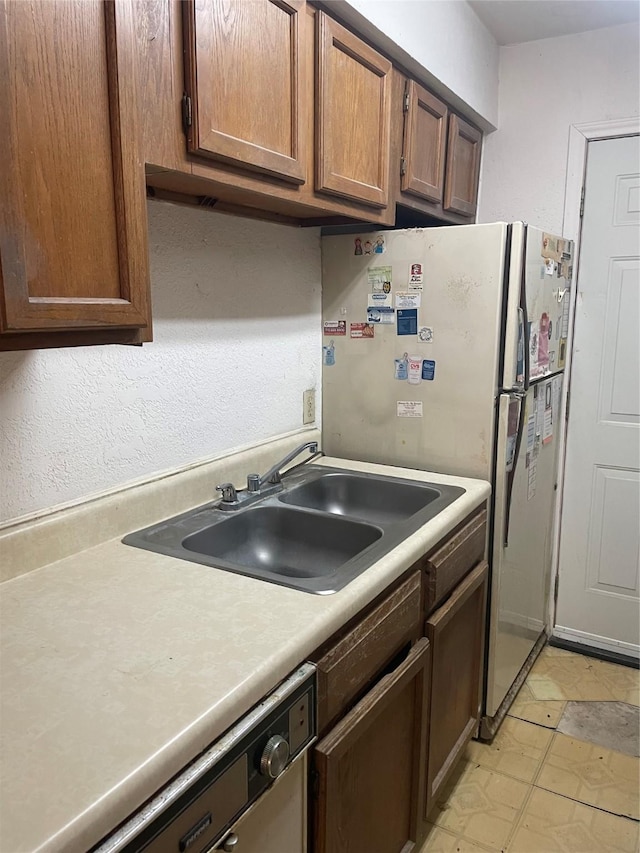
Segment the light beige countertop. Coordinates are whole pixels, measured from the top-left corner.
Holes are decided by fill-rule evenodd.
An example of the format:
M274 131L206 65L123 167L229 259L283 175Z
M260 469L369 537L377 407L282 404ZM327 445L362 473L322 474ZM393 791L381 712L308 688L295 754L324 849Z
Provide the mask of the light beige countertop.
M2 741L0 839L1 853L38 850L75 852L89 849L209 745L353 615L365 606L490 495L488 482L323 457L320 464L462 486L467 492L340 592L330 595L314 595L124 545L120 536L5 582L1 587L0 732Z

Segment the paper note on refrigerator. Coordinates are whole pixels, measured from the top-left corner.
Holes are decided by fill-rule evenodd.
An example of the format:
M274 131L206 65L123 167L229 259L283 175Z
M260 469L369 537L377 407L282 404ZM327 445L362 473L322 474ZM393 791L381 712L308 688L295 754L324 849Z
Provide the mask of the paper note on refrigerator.
M559 375L553 378L551 383L552 387L552 416L554 421L558 421L560 417L561 391L562 385L562 379Z
M537 477L537 459L532 458L528 470L528 478L527 501L531 500L536 495Z
M544 391L544 407L543 427L542 438L543 444L548 444L552 441L553 435L553 418L552 395L552 381L545 382Z

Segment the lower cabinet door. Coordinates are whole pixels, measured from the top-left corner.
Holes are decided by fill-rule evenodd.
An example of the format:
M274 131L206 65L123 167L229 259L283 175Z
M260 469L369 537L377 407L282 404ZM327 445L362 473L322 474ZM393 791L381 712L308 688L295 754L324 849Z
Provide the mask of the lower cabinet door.
M427 755L427 783L425 817L429 814L430 809L473 734L480 718L482 674L483 670L488 564L482 561L458 586L448 600L427 620L425 632L432 646L431 700Z
M412 648L402 663L379 682L315 748L314 853L410 853L415 847L424 791L425 714L427 709L431 656L430 643L423 637Z

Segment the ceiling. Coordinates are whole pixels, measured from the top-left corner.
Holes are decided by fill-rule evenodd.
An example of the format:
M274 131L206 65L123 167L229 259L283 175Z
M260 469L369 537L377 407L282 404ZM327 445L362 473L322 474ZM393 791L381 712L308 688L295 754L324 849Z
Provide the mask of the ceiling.
M471 7L500 45L507 45L598 29L638 21L640 17L640 0L469 0Z

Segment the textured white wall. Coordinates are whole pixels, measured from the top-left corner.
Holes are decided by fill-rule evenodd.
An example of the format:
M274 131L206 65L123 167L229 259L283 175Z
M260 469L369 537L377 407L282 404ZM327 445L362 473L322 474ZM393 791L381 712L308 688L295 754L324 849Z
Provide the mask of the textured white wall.
M301 427L303 390L320 387L321 363L320 317L321 281L319 229L297 229L153 202L149 204L149 235L155 342L139 347L106 346L0 354L0 521L66 502L157 472Z
M496 40L465 0L347 0L334 4L335 11L364 33L377 40L379 32L388 38L388 42L383 38L379 43L413 73L420 73L407 58L413 59L433 80L428 81L433 88L486 129L498 125L498 73L499 51ZM397 54L394 45L402 52Z
M479 221L524 219L531 224L559 233L562 229L569 132L570 125L636 116L640 110L640 68L639 29L635 23L583 33L504 47L500 51L499 130L486 138L484 145L479 214Z

